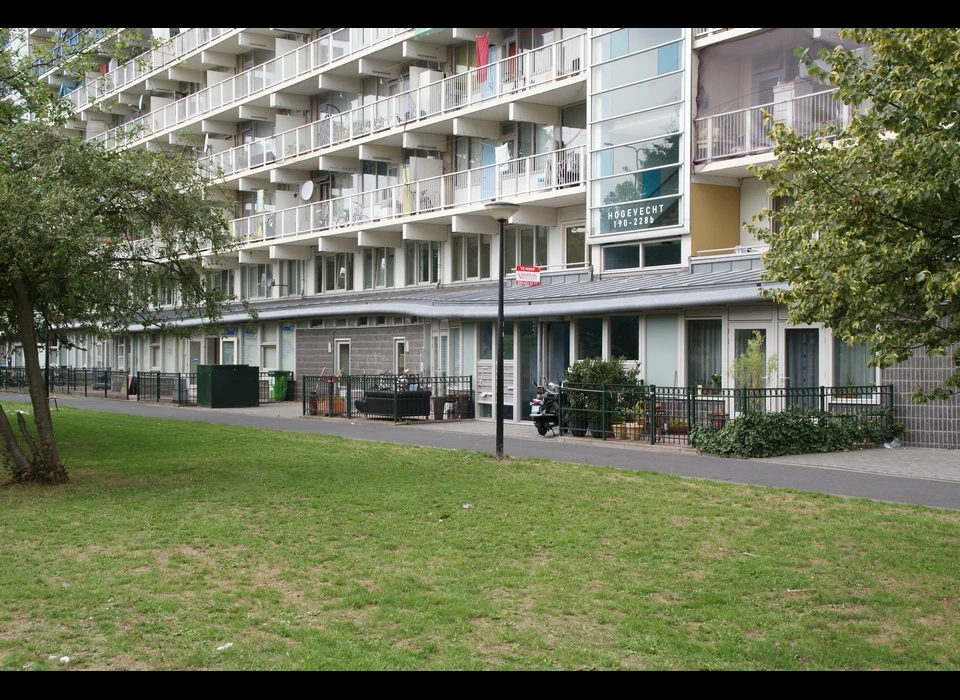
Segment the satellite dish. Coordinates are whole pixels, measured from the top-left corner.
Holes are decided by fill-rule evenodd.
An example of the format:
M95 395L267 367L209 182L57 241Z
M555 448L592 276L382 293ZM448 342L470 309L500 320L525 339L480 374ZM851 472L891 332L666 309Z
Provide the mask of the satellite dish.
M314 183L310 180L309 180L302 183L300 189L300 198L304 201L309 201L314 191Z

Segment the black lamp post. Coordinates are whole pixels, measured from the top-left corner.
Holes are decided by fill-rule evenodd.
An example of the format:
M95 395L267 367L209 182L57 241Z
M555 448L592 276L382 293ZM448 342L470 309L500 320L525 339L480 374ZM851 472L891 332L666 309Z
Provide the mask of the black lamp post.
M496 456L499 461L503 456L503 400L504 378L504 354L503 350L504 328L504 289L505 267L505 242L504 223L519 210L519 206L510 202L493 200L485 205L486 209L495 220L499 222L499 259L498 263L499 275L498 301L497 342L496 390Z

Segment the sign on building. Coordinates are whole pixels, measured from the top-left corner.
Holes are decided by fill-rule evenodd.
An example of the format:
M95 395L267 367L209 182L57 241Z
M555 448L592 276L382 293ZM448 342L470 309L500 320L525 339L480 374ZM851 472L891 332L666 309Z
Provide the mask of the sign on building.
M540 286L540 266L518 266L515 268L516 274L516 284L520 286Z

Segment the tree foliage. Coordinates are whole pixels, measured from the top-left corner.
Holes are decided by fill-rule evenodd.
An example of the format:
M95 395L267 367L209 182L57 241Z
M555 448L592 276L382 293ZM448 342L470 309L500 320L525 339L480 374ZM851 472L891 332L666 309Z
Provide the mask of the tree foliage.
M960 286L958 176L960 161L960 29L846 29L842 35L870 48L867 54L840 48L819 53L819 66L805 49L796 52L812 75L836 88L836 97L854 115L847 125L829 125L806 139L779 123L772 126L777 163L753 171L789 204L776 212L764 210L758 218L778 221L779 227L749 226L754 236L770 245L764 257L767 279L789 283L788 288L771 290L768 296L786 305L793 323L822 322L846 343L868 344L875 353L874 363L881 368L909 358L921 347L931 356L947 354L960 339L960 327L957 323ZM915 399L948 398L960 388L960 353L952 353L956 371L934 391L916 390Z
M0 332L21 342L37 433L36 441L29 437L21 415L18 419L21 441L1 409L0 430L16 479L58 483L66 480L66 472L57 453L38 350L48 331L63 343L67 331L100 335L123 332L133 324L167 329L187 317L206 324L216 324L225 300L221 292L203 285L201 255L217 256L233 246L221 207L210 195L211 184L200 172L193 157L180 151L159 152L143 149L108 150L96 141L86 141L63 130L64 104L35 91L22 71L32 70L32 63L4 54L0 67L4 85L25 87L12 98L14 106L0 112L0 251ZM161 289L177 292L179 305L171 309L156 303Z

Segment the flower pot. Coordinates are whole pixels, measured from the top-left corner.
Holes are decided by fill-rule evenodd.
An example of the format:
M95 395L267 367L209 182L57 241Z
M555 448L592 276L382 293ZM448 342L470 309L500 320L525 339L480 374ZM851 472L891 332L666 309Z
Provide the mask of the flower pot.
M585 418L580 416L575 416L568 419L567 426L571 435L577 437L585 437L587 430L587 422Z
M610 426L614 439L621 440L628 439L626 429L627 423L612 423Z

